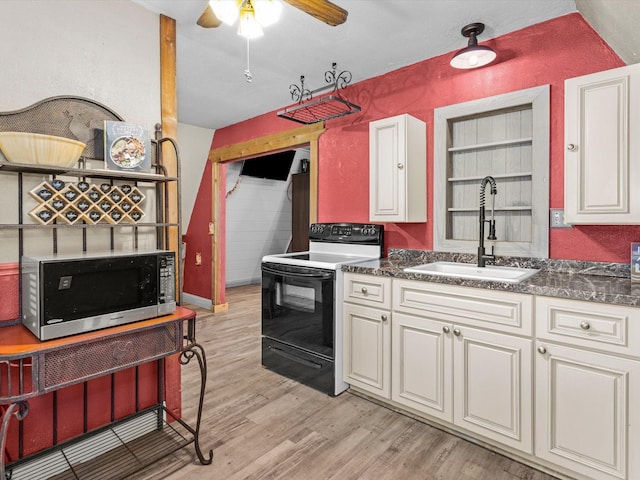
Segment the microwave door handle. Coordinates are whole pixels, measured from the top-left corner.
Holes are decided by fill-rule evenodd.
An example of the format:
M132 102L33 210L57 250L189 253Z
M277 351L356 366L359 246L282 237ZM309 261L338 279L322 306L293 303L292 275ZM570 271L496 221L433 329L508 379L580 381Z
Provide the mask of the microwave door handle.
M263 272L276 275L280 275L297 278L327 279L331 279L333 277L333 273L309 273L297 272L283 271L271 268L263 265L262 270Z

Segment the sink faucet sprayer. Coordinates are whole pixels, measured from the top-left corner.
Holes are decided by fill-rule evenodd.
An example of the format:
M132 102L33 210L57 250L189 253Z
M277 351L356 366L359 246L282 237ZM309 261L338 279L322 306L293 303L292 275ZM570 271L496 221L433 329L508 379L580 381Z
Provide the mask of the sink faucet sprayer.
M496 240L495 229L495 196L497 193L496 183L494 178L490 176L487 176L482 179L480 189L479 227L478 265L478 267L485 267L486 260L495 261L494 246L491 247L491 255L485 254L484 239L485 222L489 223L489 233L487 237L488 240ZM487 220L485 216L485 188L488 182L491 186L490 194L492 195L491 220Z

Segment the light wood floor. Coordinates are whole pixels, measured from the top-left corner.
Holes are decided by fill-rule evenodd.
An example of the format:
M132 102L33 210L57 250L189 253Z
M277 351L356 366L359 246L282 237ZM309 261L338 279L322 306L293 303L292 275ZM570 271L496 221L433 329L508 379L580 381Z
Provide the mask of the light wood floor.
M260 479L313 480L397 479L404 480L554 480L552 477L425 424L382 407L348 392L333 398L268 371L260 366L260 286L255 285L228 289L227 296L229 312L215 314L198 308L197 333L198 341L205 348L209 372L200 445L205 452L214 449L213 463L208 466L199 465L191 446L138 475L135 479L156 480L164 478L172 480L192 479L221 480ZM195 364L183 368L183 413L189 421L194 417L200 379Z

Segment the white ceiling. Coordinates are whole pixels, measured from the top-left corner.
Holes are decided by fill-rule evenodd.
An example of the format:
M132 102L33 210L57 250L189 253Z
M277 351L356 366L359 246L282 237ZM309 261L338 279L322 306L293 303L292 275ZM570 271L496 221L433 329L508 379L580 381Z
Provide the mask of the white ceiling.
M486 23L485 32L479 36L479 42L559 16L576 11L576 0L331 0L350 12L344 25L331 27L287 4L278 23L266 28L264 36L250 43L250 69L254 79L250 84L245 81L244 71L247 67L247 41L236 34L236 28L223 25L215 29L203 29L195 23L208 0L130 0L148 9L176 19L177 28L177 55L178 119L182 123L214 129L223 127L294 103L289 95L289 84L298 83L300 75L305 75L305 86L311 90L324 86L324 74L335 61L339 70L350 70L354 83L466 46L467 39L460 34L461 27L473 22Z

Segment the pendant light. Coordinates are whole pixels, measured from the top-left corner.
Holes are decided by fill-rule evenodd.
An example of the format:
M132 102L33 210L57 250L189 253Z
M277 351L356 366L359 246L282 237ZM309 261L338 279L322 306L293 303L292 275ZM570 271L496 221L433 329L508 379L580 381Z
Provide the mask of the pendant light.
M480 67L491 63L496 57L496 53L490 47L482 45L478 45L477 40L477 36L483 32L485 27L484 23L472 23L462 28L461 33L464 36L469 38L467 47L457 52L451 60L450 65L455 68L462 69L470 69Z

